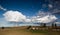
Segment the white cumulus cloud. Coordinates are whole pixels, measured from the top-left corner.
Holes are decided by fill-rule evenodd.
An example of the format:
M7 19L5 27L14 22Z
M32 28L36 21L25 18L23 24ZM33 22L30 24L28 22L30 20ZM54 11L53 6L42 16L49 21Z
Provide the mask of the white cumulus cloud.
M18 11L9 10L11 11L7 11L7 12L3 14L6 20L9 21L20 22L24 21L26 18L27 17L20 12Z
M11 10L9 11L7 11L7 12L3 14L5 18L7 21L20 22L31 22L35 23L38 22L43 23L47 23L55 21L57 18L55 15L53 15L45 13L46 14L42 13L41 15L41 13L40 11L39 15L31 17L32 18L28 18L20 12L19 11L15 11ZM42 15L43 17L39 16Z
M31 22L31 19L26 19L25 22Z
M33 16L32 18L32 22L36 22L43 23L49 23L55 21L57 19L59 19L54 15L53 15L49 12L40 11L36 14L39 14L37 16Z
M42 23L47 23L55 21L57 19L56 16L52 15L47 15L41 18L36 18L36 21Z

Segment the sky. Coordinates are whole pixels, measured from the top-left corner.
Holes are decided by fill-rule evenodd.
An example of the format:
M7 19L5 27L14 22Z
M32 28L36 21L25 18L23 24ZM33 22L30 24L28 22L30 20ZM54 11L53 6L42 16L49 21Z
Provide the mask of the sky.
M29 21L30 25L33 25L33 24L31 24L31 20L33 21L33 23L36 23L36 20L37 22L43 22L43 23L49 20L51 20L51 21L49 21L50 23L53 20L59 19L59 20L56 21L60 22L60 0L0 0L0 24L1 26L11 26L12 24L8 24L8 23L13 21L13 22L25 22L28 23ZM43 18L39 18L36 16L43 17ZM32 20L32 18L35 18L35 19ZM45 17L47 20L44 19ZM42 16L41 16L41 13L42 13ZM51 18L48 18L48 17L51 17ZM40 19L40 20L37 20L37 19ZM53 17L53 19L51 19ZM44 19L43 21L42 19ZM49 16L49 15L51 15ZM18 17L18 16L20 16ZM39 15L40 15L40 16ZM52 16L51 16L52 15ZM16 17L16 18L15 18ZM35 17L36 17L36 18ZM24 20L24 21L23 20ZM6 24L6 25L5 25ZM39 25L39 24L38 25Z

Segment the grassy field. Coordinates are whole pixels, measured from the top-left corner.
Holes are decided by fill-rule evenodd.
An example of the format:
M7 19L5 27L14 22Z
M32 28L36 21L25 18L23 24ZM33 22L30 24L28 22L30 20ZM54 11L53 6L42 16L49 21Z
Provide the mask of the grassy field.
M3 29L0 29L0 35L60 35L60 32L56 31L51 31L43 30L45 31L39 30L30 30L17 28L7 28Z

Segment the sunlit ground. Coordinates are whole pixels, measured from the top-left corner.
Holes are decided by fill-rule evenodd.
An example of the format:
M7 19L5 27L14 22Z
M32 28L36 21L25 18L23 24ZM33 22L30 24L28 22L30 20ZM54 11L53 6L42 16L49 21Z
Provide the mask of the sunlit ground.
M0 35L60 35L60 31L52 31L48 30L50 31L46 30L29 30L25 29L21 28L23 29L17 28L9 28L1 29L0 27Z

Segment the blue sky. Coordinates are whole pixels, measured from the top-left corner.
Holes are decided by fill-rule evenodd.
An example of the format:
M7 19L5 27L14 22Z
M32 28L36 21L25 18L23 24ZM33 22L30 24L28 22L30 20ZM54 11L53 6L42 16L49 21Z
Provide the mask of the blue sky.
M36 14L36 12L37 14L39 10L43 9L44 11L48 11L48 9L49 9L47 5L50 4L54 5L54 3L56 0L54 1L55 0L48 1L50 0L0 0L0 5L9 10L17 10L28 16L31 16ZM1 11L0 14L2 14L6 12L1 10L0 10ZM46 4L46 7L43 7L43 4ZM58 9L59 4L58 6L55 5L55 9L57 6ZM58 1L60 0L57 0Z
M17 10L28 16L31 16L35 14L38 10L40 10L41 6L41 4L39 0L38 1L36 0L37 1L33 0L25 0L27 1L23 0L4 0L0 1L2 6L5 8L7 8L9 10ZM3 13L4 13L4 12L3 11ZM30 14L31 15L29 15L29 14ZM34 13L34 14L33 14L33 13Z
M60 4L59 5L60 1L60 0L0 0L0 5L4 8L8 10L13 10L18 11L22 13L27 16L31 16L29 17L36 15L37 15L37 13L41 10L45 11L43 12L48 12L52 13L52 14L57 16L57 18L60 18L60 6L59 8ZM1 8L0 10L0 18L3 18L4 17L3 14L7 11L3 11ZM57 9L57 12L55 12L55 9ZM2 20L3 23L4 21L2 19L0 20L1 23L1 20ZM53 8L50 8L51 7ZM58 19L58 21L59 21L59 20Z

